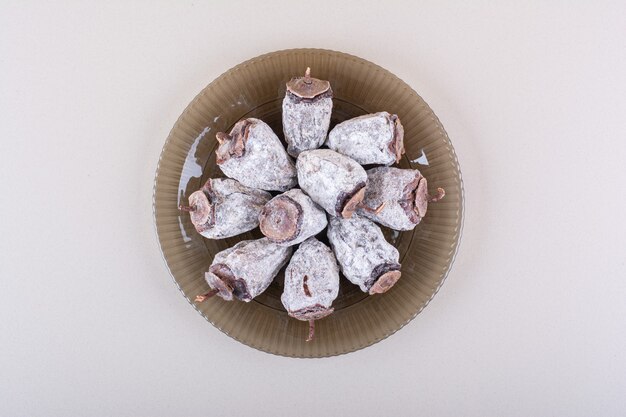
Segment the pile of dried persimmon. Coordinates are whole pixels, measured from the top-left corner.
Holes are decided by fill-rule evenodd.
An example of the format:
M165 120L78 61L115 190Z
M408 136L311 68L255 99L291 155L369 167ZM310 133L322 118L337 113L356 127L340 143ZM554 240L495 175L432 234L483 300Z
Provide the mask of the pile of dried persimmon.
M338 124L329 132L333 93L329 82L312 78L308 67L305 76L289 80L282 108L282 122L287 149L268 125L259 119L249 118L236 123L229 134L220 132L216 136L219 143L215 160L227 178L209 179L203 187L189 196L189 205L179 208L188 212L198 233L209 239L221 239L238 235L259 227L265 238L246 240L216 254L204 278L212 290L195 298L198 303L214 295L229 301L235 299L248 302L266 290L283 266L287 264L281 300L290 317L309 322L308 342L314 337L314 321L333 313L332 303L338 295L340 271L351 282L370 294L384 293L394 285L401 276L398 250L386 241L380 228L374 222L395 230L412 230L426 214L428 203L440 200L445 194L440 187L434 196L428 195L427 182L418 170L390 167L404 155L404 130L397 115L381 112L357 117ZM329 247L315 237L326 229ZM375 166L366 171L362 165Z

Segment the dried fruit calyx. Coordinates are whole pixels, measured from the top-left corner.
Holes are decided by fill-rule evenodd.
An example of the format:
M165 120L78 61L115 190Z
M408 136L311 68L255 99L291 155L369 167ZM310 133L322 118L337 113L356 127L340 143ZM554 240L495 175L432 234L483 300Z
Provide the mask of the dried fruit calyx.
M285 246L291 246L300 243L322 231L327 225L327 218L323 210L312 201L302 190L294 188L274 198L265 204L259 216L259 220L261 231L272 242Z
M402 267L397 263L388 263L377 266L372 272L372 278L373 282L369 290L369 295L377 294L381 294L387 291L400 279L401 275L400 268Z
M207 281L218 293L220 297L226 300L232 300L234 297L240 300L250 299L250 295L245 282L243 279L237 279L231 269L225 264L214 264L209 268L209 272L207 272Z
M331 91L329 81L317 79L310 76L310 68L307 68L304 77L299 77L291 79L287 84L287 91L303 99L312 99L324 93Z
M212 205L207 195L203 190L199 190L189 195L189 206L179 206L180 210L187 211L190 213L191 220L194 225L197 225L196 228L207 228L213 225L215 221L214 216L214 212L212 209Z
M405 187L404 196L402 200L400 200L400 204L404 209L407 215L413 222L418 223L426 214L429 202L436 202L442 199L445 195L445 191L442 187L437 189L437 194L433 196L428 194L428 184L425 177L416 177L415 180L410 183ZM417 181L417 186L414 185Z
M346 195L346 198L342 199L338 199L338 206L337 211L341 213L341 217L346 218L351 218L357 208L361 206L365 193L365 183L359 183L352 194L353 195Z
M303 218L302 213L303 213L302 206L291 198L285 195L276 197L266 204L259 217L260 227L262 233L274 242L280 243L288 241L296 237L301 227Z
M245 119L236 123L230 133L220 132L216 133L216 138L220 145L216 151L217 163L220 164L232 157L240 157L244 154L250 128L255 123L249 119Z

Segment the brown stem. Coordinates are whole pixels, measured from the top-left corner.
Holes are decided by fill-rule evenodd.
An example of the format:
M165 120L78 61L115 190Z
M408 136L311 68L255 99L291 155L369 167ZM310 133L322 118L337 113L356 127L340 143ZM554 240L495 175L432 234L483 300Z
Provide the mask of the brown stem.
M181 204L178 208L179 208L179 210L186 212L192 212L196 210L196 207L194 206L186 206Z
M433 196L429 196L428 201L429 203L433 202L437 202L444 198L445 196L445 190L442 188L438 188L437 190L437 194Z
M309 320L309 332L308 337L305 342L309 342L313 340L314 339L315 329L315 321L313 320Z
M194 301L199 303L203 302L209 298L210 298L216 295L219 291L219 289L213 289L203 294L199 295L196 296Z

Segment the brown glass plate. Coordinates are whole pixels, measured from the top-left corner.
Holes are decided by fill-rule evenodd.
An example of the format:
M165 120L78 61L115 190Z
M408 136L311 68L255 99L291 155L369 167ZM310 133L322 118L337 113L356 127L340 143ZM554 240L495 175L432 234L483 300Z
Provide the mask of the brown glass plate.
M154 221L164 259L179 289L199 313L220 330L242 343L269 353L294 357L323 357L347 353L372 345L399 330L419 313L435 295L449 271L459 244L463 213L463 190L460 170L452 144L437 117L421 97L404 82L383 68L357 57L334 51L315 49L294 49L270 53L249 60L229 70L203 89L186 108L172 129L162 151L154 183ZM349 118L378 111L397 113L404 124L406 154L400 163L401 168L418 168L427 178L433 194L438 186L446 189L446 197L440 203L430 205L425 219L411 232L384 230L388 240L399 249L403 276L389 292L369 297L342 277L339 295L334 303L335 313L317 322L314 342L305 342L308 325L289 317L281 304L282 280L279 275L266 292L249 303L224 301L216 297L201 304L193 303L194 297L209 290L203 276L216 253L244 239L261 237L258 230L225 240L208 240L196 233L187 213L181 213L177 208L210 177L224 177L215 163L216 132L229 130L240 119L250 117L263 119L282 138L281 107L286 82L295 75L303 74L306 67L311 67L313 77L330 80L334 94L334 105L331 126Z

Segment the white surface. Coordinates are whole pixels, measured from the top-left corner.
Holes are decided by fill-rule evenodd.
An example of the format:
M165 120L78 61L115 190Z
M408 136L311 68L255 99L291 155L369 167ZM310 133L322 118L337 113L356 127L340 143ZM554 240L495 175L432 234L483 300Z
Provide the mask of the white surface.
M160 2L2 2L0 6L0 333L0 416L153 416L248 415L351 416L487 416L619 416L626 410L626 244L626 192L626 7L624 2L461 2L322 2L330 16L319 23L307 2ZM456 263L440 293L420 316L392 338L359 352L324 360L299 360L270 356L235 342L206 323L178 293L161 259L152 227L151 200L153 174L163 142L181 111L208 82L239 62L268 51L309 46L342 50L379 63L412 85L438 113L457 150L464 175L467 199L464 237Z

